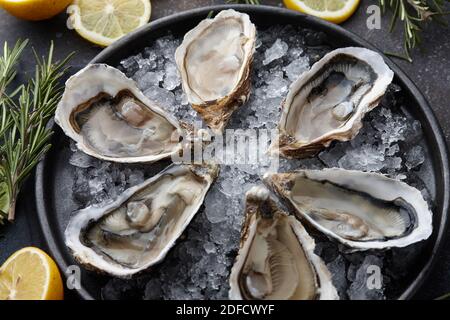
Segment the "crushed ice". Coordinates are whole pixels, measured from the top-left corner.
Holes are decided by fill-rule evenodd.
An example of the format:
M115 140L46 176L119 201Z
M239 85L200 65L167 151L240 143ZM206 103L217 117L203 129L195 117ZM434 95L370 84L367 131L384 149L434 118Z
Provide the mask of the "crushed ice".
M151 272L132 280L111 279L101 291L104 299L132 298L157 299L222 299L228 296L228 277L238 246L243 217L244 194L253 184L259 182L260 167L235 165L222 167L217 181L211 188L204 202L204 210L200 211L165 260ZM425 162L427 149L421 145L422 132L420 122L411 118L401 98L400 88L393 84L380 106L370 113L364 121L365 125L358 136L350 142L335 144L315 158L300 161L280 159L280 170L286 171L301 168L341 167L348 169L379 171L401 179L409 178L411 170L417 170ZM235 112L228 128L275 128L279 117L281 102L292 82L332 48L326 45L325 34L292 27L275 26L263 32L259 32L253 70L253 89L251 97L247 104ZM180 119L195 122L201 121L195 112L188 104L182 90L174 59L175 50L181 40L169 35L159 39L141 53L121 61L119 68L136 81L146 96L159 104ZM368 265L375 265L383 269L383 274L392 274L400 259L405 263L412 261L416 255L410 254L406 262L404 257L393 258L393 249L386 254L362 253L347 253L339 246L324 239L317 239L316 252L323 258L333 275L333 281L342 298L359 299L384 299L391 289L384 282L381 289L369 290L366 285L368 275L366 271ZM162 164L143 167L122 165L99 161L84 154L72 146L73 152L70 162L75 168L74 197L80 207L113 199L127 188L141 182L161 169ZM419 183L422 193L427 193L428 199L434 200L424 184L415 175L407 181L412 184Z

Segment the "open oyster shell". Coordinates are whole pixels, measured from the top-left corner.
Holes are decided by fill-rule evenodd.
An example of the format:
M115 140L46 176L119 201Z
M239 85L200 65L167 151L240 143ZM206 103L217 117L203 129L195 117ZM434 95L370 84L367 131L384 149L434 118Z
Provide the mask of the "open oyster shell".
M202 21L193 29L186 34L182 43L176 51L175 57L182 80L183 89L189 102L212 130L218 133L222 132L232 114L240 105L246 101L250 93L251 78L250 78L253 55L255 50L256 28L251 22L248 15L231 10L223 10L212 19L206 19Z
M70 221L65 231L66 244L72 251L75 258L87 268L123 278L129 277L160 262L181 235L201 206L208 190L218 173L218 165L195 166L191 165L171 165L159 174L138 185L127 190L115 201L103 207L92 206L79 211Z
M362 126L362 120L366 113L376 107L393 78L393 73L378 53L364 48L349 47L334 50L326 55L319 61L313 65L309 71L302 74L291 86L288 94L283 103L281 118L278 126L279 136L271 145L269 152L273 154L279 154L288 158L302 158L314 155L334 140L345 141L352 139L359 131Z
M168 157L177 152L182 148L180 140L182 133L178 122L154 103L149 100L137 87L134 81L128 78L120 71L112 67L102 64L91 64L74 75L67 81L65 91L57 108L55 118L56 122L70 138L76 141L77 148L90 155L103 160L126 163L153 162Z
M293 216L289 216L278 208L269 195L267 188L257 186L248 191L246 198L246 219L243 227L239 252L231 272L230 281L230 299L301 300L324 300L339 299L337 292L331 281L331 275L320 257L314 254L315 243L298 220Z
M419 241L427 239L432 233L432 214L421 194L418 190L400 181L389 178L381 174L355 171L334 168L319 170L301 170L290 173L269 173L264 176L265 183L275 190L294 210L299 218L323 233L355 250L380 249L386 249L392 247L404 247Z

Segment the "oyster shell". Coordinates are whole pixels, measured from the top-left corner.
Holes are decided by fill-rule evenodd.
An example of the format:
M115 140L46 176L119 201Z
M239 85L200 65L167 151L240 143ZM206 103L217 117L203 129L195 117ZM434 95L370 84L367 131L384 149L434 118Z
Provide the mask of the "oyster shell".
M176 50L175 58L182 80L183 89L189 102L212 130L218 133L222 132L232 114L240 105L246 101L250 92L250 78L253 55L255 50L256 28L251 22L248 15L232 10L223 10L213 19L206 19L202 21L193 29L186 34L182 43Z
M320 170L301 170L290 173L269 173L264 176L264 181L280 195L296 212L297 217L311 225L318 230L355 250L378 249L384 249L392 247L404 247L416 242L427 239L432 234L432 214L421 194L418 190L402 182L387 177L381 174L356 171L335 168Z
M145 162L153 162L169 156L177 152L182 148L180 140L182 133L178 122L143 95L134 82L117 69L103 64L91 64L77 73L67 81L65 91L57 108L55 118L56 122L70 138L76 141L77 147L82 151L90 155L103 160L128 163Z
M346 141L352 139L359 131L362 126L362 120L366 113L376 107L393 78L393 73L378 53L364 48L350 47L332 51L312 66L310 70L302 75L291 86L288 94L283 104L281 118L278 126L279 136L269 148L269 152L273 154L280 154L288 158L303 158L313 155L330 144L333 140Z
M191 165L171 165L162 172L139 185L126 190L120 197L113 202L103 207L92 206L79 211L70 221L65 231L66 244L72 251L75 258L87 268L103 272L118 277L129 277L161 261L183 232L201 206L208 190L218 173L218 165L197 166Z
M289 216L278 208L269 195L267 188L257 186L248 191L246 198L246 218L242 232L239 252L231 272L230 281L230 299L260 299L271 300L275 299L292 300L310 300L314 299L325 300L338 299L337 292L331 281L331 275L320 257L314 254L315 243L298 220L294 216Z

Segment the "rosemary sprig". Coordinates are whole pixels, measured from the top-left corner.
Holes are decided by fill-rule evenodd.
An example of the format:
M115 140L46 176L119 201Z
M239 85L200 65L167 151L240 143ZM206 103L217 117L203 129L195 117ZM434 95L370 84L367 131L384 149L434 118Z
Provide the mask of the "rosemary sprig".
M398 20L402 21L404 25L404 43L405 59L412 62L410 51L421 44L421 33L424 24L429 21L435 21L444 25L444 23L440 18L444 15L450 13L443 10L444 3L450 1L450 0L380 0L380 6L384 13L387 9L392 11L392 17L390 25L390 31L393 30ZM389 54L394 56L401 57L397 54Z
M10 49L7 42L4 43L3 54L0 58L0 123L0 137L2 137L4 132L8 128L11 123L11 119L4 104L4 100L6 92L9 86L16 75L16 65L20 56L27 44L28 40L23 41L19 40L14 47ZM9 94L12 96L15 94L14 92Z
M5 103L6 95L9 86L15 77L16 75L16 66L20 56L27 44L29 40L21 41L19 40L11 50L7 42L4 43L3 54L0 58L0 161L1 159L3 144L3 137L5 132L11 126L12 120ZM9 202L6 183L4 182L5 178L2 174L1 161L0 164L0 225L7 214L5 211L8 206ZM14 96L16 92L13 92L9 95Z
M11 121L10 125L0 138L3 142L0 161L0 175L6 188L9 201L8 206L8 220L14 221L16 202L21 186L43 155L50 147L49 140L52 134L51 130L46 128L47 123L53 115L57 104L62 94L62 88L59 84L59 81L66 71L65 65L72 55L60 62L53 62L54 47L52 42L47 59L39 57L34 51L36 66L34 77L27 84L18 88L18 100L6 94L3 102Z
M258 5L260 4L259 0L228 0L227 3L228 3L241 4L239 3L248 4Z

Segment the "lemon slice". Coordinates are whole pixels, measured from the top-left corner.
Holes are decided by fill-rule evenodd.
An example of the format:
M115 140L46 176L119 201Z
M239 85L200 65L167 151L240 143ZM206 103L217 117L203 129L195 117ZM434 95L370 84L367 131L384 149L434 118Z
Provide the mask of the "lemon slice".
M15 252L11 257L10 256L0 269L0 300L63 300L63 286L60 273L54 261L44 252L38 248L28 247Z
M151 5L150 0L75 0L72 5L68 7L67 11L70 16L67 22L68 29L74 29L84 38L96 44L103 46L107 46L128 33L140 27L149 21L151 13Z
M340 23L348 19L355 11L359 4L360 0L283 0L287 8L295 10L321 18L328 21L336 23Z
M60 0L56 1L40 0L0 0L0 7L2 7L6 10L11 14L17 17L22 19L35 21L48 19L56 15L64 10L73 0Z

